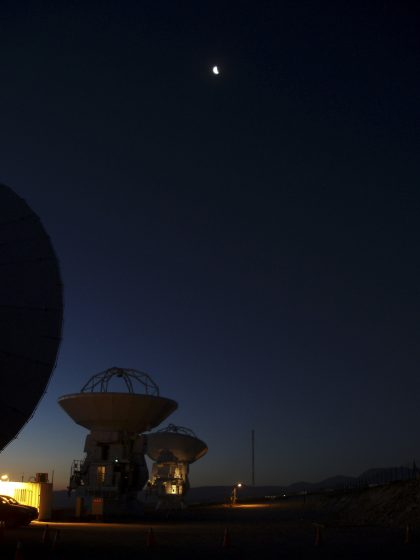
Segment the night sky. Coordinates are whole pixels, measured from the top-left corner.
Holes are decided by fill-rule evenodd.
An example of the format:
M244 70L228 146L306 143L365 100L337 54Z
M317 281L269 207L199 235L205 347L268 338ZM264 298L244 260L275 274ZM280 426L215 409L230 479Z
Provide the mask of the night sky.
M301 479L314 482L335 474L358 475L370 467L390 467L420 461L419 291L420 193L420 10L415 2L396 1L342 2L302 1L64 1L56 2L2 2L0 17L0 180L22 197L40 217L51 238L60 263L65 297L63 338L55 371L32 420L1 455L0 469L16 479L54 470L55 488L66 487L72 460L82 458L86 430L74 424L57 403L58 396L79 391L91 375L116 365L149 372L163 395L176 400L180 408L159 427L172 423L191 428L209 445L208 455L191 467L191 486L251 482L251 429L255 430L256 484L288 484ZM210 73L214 63L220 66L220 76Z

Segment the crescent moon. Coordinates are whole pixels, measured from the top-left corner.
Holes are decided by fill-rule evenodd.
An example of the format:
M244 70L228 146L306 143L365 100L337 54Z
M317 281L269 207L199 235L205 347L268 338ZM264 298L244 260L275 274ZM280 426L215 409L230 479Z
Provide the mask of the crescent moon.
M212 70L213 74L218 75L219 75L220 71L219 73L219 69L217 65L213 66Z

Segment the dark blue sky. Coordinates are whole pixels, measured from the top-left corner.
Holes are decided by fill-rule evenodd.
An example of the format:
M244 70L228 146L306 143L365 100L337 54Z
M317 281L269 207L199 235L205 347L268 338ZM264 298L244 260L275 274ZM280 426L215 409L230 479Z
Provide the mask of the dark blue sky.
M82 456L85 430L74 425L56 403L60 395L79 391L90 376L114 365L147 371L160 386L161 394L177 400L180 408L163 425L171 422L192 428L209 446L208 455L190 469L192 485L250 482L250 431L256 429L256 482L286 484L301 479L316 481L338 473L357 475L367 468L420 461L418 429L419 374L419 287L420 9L413 3L396 1L348 2L168 2L5 2L0 15L0 180L15 190L41 218L58 254L64 283L65 311L63 338L57 366L48 389L32 420L1 456L2 469L27 476L39 471L54 471L58 487L66 485L72 460ZM212 64L220 65L220 76L211 75Z

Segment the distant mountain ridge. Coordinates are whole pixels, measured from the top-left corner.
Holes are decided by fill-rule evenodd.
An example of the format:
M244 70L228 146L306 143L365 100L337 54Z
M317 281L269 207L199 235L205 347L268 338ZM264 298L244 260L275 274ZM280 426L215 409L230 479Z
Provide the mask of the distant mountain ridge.
M385 468L372 468L365 471L357 477L342 475L333 476L316 483L312 483L304 481L295 482L287 486L270 485L262 486L249 486L245 485L239 490L238 495L244 498L249 498L267 496L281 496L282 494L291 495L306 492L311 493L326 490L332 490L344 488L353 488L388 483L394 481L411 479L416 477L418 472L414 463L412 468L406 466ZM200 501L219 501L228 498L232 490L232 486L208 486L191 488L187 496L187 501L191 502Z
M316 483L301 481L293 483L287 486L274 485L254 486L244 485L238 492L238 497L248 498L259 498L265 496L279 496L283 494L290 495L306 492L311 493L319 491L359 487L383 484L394 481L411 479L416 477L419 472L414 463L412 468L406 466L386 468L370 468L357 477L337 475ZM186 502L190 503L203 502L213 502L226 501L232 493L232 486L203 486L203 487L191 487L186 497ZM66 490L53 492L53 508L65 508L74 507L75 501L74 493L69 497Z
M412 468L406 466L383 468L372 468L365 471L360 475L356 477L341 475L330 477L322 481L315 483L311 483L303 481L294 483L284 488L288 493L300 492L304 490L311 491L326 489L334 489L339 488L360 486L372 484L378 484L390 482L398 480L405 480L415 478L418 471L414 463Z

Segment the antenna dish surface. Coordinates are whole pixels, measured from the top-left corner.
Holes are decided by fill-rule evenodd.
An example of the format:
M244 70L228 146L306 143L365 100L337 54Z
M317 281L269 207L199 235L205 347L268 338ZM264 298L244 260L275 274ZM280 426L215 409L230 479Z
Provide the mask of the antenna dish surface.
M90 430L126 431L132 433L141 433L157 426L177 408L177 403L171 399L159 396L159 388L147 374L131 369L113 367L91 377L89 381L85 384L80 393L61 396L58 402L70 417L78 424ZM111 381L121 381L124 385L127 392L112 392L108 391ZM135 392L136 383L144 392L143 394Z
M193 463L207 453L208 449L207 445L201 440L195 436L194 432L186 428L170 424L168 427L153 433L147 435L147 455L153 460L158 462L162 457L173 455L179 462Z
M61 338L63 313L63 293L58 261L50 240L39 218L26 202L5 185L0 184L0 365L2 388L0 399L1 408L0 451L13 440L33 414L36 407L44 393L55 366Z

